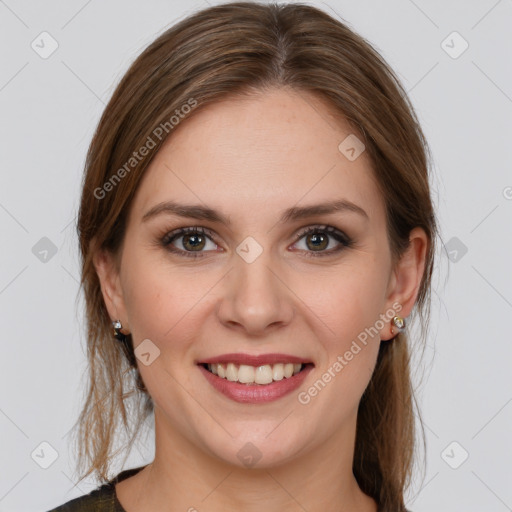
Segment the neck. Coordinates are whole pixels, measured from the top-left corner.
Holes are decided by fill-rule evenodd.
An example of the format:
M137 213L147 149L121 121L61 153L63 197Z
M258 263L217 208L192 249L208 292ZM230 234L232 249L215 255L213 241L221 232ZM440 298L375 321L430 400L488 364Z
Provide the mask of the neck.
M134 479L131 491L117 494L127 512L158 510L165 512L185 511L194 512L204 510L219 512L227 510L243 510L247 512L260 512L263 505L266 511L293 512L317 512L335 509L340 512L377 512L376 502L361 491L352 472L352 465L355 434L355 417L349 428L322 445L303 449L304 454L282 464L264 468L243 468L227 463L199 448L170 427L162 417L163 413L155 408L155 428L156 454L153 463L127 481Z

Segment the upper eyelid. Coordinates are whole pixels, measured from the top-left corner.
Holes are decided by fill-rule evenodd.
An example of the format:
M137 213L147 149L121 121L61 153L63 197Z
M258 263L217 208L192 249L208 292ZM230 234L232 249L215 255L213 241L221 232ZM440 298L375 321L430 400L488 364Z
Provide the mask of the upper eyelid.
M185 226L187 227L182 227L174 229L165 233L163 237L164 240L168 238L177 238L183 236L189 232L195 233L196 232L207 235L214 241L216 241L216 233L202 226Z

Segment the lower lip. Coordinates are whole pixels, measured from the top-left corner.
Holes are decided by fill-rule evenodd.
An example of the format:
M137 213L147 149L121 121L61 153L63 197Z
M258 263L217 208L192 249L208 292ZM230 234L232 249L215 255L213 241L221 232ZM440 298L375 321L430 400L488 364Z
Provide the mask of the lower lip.
M206 369L201 365L197 365L210 384L221 393L234 401L242 403L264 403L274 401L294 391L301 385L308 374L313 369L313 365L306 366L303 370L289 378L284 378L266 385L252 384L244 384L230 381L224 378L219 377Z

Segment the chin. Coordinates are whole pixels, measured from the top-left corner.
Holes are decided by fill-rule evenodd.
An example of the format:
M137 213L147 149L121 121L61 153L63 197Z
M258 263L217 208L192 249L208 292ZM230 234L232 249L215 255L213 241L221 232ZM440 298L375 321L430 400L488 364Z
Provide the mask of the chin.
M236 437L226 439L224 434L219 443L215 443L215 436L210 436L203 441L207 448L213 455L227 464L241 468L266 469L282 465L294 458L305 445L305 440L291 434L289 428L280 432L276 431L268 435L280 421L272 422L272 428L265 429L265 433L260 434L250 430L249 426L245 425L244 431Z

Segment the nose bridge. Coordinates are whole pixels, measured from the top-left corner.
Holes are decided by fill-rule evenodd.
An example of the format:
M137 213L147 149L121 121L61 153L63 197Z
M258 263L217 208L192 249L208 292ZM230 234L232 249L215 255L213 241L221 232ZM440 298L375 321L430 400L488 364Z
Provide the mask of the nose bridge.
M256 245L254 240L246 240L237 247L237 254L233 255L233 268L227 277L227 290L219 310L220 320L224 323L231 324L235 323L245 328L248 332L255 333L264 331L268 326L278 323L287 324L293 315L293 307L284 285L278 277L279 269L272 257L271 251Z

